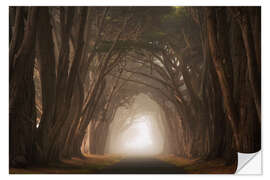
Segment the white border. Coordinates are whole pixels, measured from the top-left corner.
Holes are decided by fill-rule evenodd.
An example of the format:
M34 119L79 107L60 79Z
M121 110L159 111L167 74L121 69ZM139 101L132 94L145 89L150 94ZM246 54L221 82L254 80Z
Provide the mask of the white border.
M255 176L211 175L185 175L181 176L177 175L141 175L137 176L127 175L116 175L112 176L104 175L65 175L61 178L74 179L74 177L90 179L89 178L99 179L110 178L119 180L121 179L128 180L145 178L146 179L163 179L167 178L174 179L178 179L183 177L187 177L192 179L197 177L209 179L224 178L242 178L247 179L256 177L257 178L269 179L270 167L269 161L269 143L263 142L264 138L268 140L267 135L269 138L270 118L268 113L270 105L270 83L268 77L270 77L270 58L269 54L270 44L270 40L269 36L270 32L269 19L270 15L269 0L192 0L136 0L138 1L127 0L52 0L43 1L37 0L30 0L26 1L18 0L1 0L0 13L1 20L0 37L1 42L0 45L1 54L0 63L0 80L1 86L0 91L0 98L1 102L0 105L1 117L0 132L1 144L0 151L1 157L0 162L1 180L7 177L14 178L37 179L59 178L59 175L40 176L36 175L25 176L12 175L8 175L8 106L8 6L55 6L59 5L72 6L89 6L93 5L104 6L119 6L117 5L126 6L133 6L137 5L144 6L174 6L178 5L187 6L258 6L262 5L262 98L262 144L262 151L265 152L263 156L263 176Z

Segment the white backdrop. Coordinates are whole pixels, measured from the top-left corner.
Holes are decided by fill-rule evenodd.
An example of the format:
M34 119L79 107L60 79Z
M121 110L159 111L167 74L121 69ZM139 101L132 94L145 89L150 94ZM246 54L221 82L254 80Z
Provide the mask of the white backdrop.
M269 155L270 152L269 147L269 142L263 140L268 139L270 131L266 128L270 126L269 110L270 104L270 81L268 77L270 77L270 58L269 54L270 48L270 37L269 39L270 29L269 23L270 13L269 0L188 0L45 0L1 0L0 13L1 22L0 35L1 54L0 59L0 84L1 82L0 91L1 89L0 96L0 119L1 123L0 128L1 145L0 172L0 179L10 178L31 179L66 178L64 179L84 178L105 179L109 178L116 179L129 179L129 180L141 178L146 179L163 179L168 178L172 179L187 178L205 178L210 180L219 178L223 179L234 178L242 178L247 179L256 177L257 178L269 179L270 170ZM261 165L263 176L245 175L238 176L230 175L138 175L109 175L63 175L66 177L59 177L59 175L33 175L9 175L8 166L8 6L14 6L12 5L23 6L49 6L47 5L54 6L66 5L73 6L89 6L97 5L104 6L113 5L115 6L120 5L133 6L137 5L146 6L195 6L243 6L262 6L262 150L263 156L257 156L254 158L263 157L254 163L252 161L248 162L246 167L251 169L244 172L250 172L257 166Z

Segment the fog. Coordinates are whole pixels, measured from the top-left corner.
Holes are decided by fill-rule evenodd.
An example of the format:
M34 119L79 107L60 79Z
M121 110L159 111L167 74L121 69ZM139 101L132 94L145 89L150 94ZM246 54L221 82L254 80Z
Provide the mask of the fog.
M135 95L133 103L127 107L122 107L118 109L115 117L110 127L109 132L109 137L107 144L107 153L112 154L137 155L152 155L161 153L163 151L164 139L164 133L162 120L160 114L162 110L157 103L145 94L140 94L136 96Z

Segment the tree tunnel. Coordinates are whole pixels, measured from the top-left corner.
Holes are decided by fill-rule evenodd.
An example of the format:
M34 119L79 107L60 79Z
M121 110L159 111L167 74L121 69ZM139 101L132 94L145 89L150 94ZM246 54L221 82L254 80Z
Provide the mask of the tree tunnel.
M30 164L45 163L78 157L82 159L88 154L123 154L129 156L171 154L190 159L208 159L223 158L230 163L234 160L237 152L257 152L261 147L260 41L260 8L256 7L112 7L10 7L10 28L9 101L10 164L16 166L22 157Z
M108 136L104 139L106 144L102 144L100 149L96 146L101 139L95 139L90 136L96 136L95 133L91 133L91 123L90 123L85 135L82 145L81 149L83 153L87 153L89 154L93 153L102 154L122 154L130 156L133 155L155 155L164 153L168 153L168 149L171 149L168 147L169 135L168 122L166 119L165 113L158 103L146 94L140 93L131 97L132 101L129 105L123 107L119 107L116 111L115 115L108 125L102 124L109 127L105 130L108 132L101 132ZM91 153L91 146L96 147L96 151L93 147Z

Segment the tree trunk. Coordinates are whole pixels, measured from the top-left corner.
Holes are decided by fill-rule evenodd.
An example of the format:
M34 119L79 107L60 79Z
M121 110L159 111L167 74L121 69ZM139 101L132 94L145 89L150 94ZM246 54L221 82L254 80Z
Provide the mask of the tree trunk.
M237 149L240 149L240 144L238 134L238 115L236 107L233 98L232 90L229 84L230 84L223 67L223 61L227 62L228 60L224 55L223 48L227 48L225 47L220 47L220 45L218 42L217 33L216 10L212 8L207 8L207 21L208 37L210 50L212 57L213 63L215 67L218 77L223 97L224 105L227 115L229 121L233 132L234 139Z
M52 28L50 22L49 8L45 7L40 7L40 19L38 25L37 33L38 41L38 61L39 59L41 73L40 73L42 92L42 109L43 111L39 126L38 132L39 140L38 145L42 152L38 152L39 154L37 158L42 161L45 161L48 151L49 144L53 141L48 136L52 130L53 132L52 125L54 123L55 113L56 85L56 72L54 51L54 47L52 35Z
M260 74L258 71L258 63L257 65L255 46L253 35L250 22L250 18L246 12L241 12L241 19L239 20L243 39L247 57L248 71L249 79L251 87L252 93L253 98L256 105L256 108L259 119L260 124L261 122L261 91Z
M10 145L9 149L10 153L10 166L16 166L21 163L25 165L26 161L31 162L33 150L34 134L36 122L35 97L35 91L33 77L34 63L35 55L33 50L35 46L36 29L36 25L38 18L38 8L33 7L27 9L28 14L24 36L22 43L20 47L14 56L14 60L11 61L15 63L13 71L13 77L10 82L10 105L9 103L10 112L9 125Z

